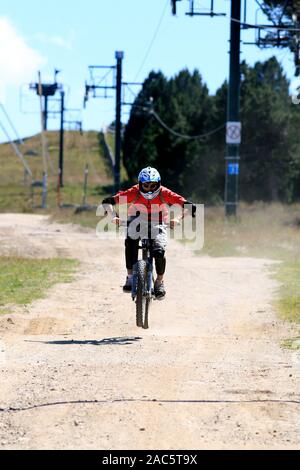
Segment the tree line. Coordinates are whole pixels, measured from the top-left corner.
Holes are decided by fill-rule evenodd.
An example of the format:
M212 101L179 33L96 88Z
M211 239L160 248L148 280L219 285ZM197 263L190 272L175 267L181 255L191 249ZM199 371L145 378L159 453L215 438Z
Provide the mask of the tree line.
M215 94L211 95L198 70L192 71L182 70L175 76L169 79L160 72L152 71L144 83L141 91L136 98L124 133L123 146L123 159L131 183L136 181L136 177L140 169L148 165L157 167L161 173L164 184L186 196L205 203L217 203L223 201L225 178L225 129L228 85L226 80ZM258 62L252 67L245 62L241 63L241 119L243 128L242 135L240 171L240 199L250 202L256 200L293 202L300 198L300 105L293 104L289 91L289 82L276 58L274 57L264 62ZM186 138L205 134L215 129L214 133L193 139Z

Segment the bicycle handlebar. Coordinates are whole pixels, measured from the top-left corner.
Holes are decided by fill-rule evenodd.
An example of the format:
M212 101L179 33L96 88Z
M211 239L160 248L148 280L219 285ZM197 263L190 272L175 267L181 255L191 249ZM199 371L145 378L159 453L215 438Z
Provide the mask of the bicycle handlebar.
M119 222L121 223L115 224L119 227L128 227L128 222L122 220ZM163 225L169 228L171 228L171 224L168 222L164 222L161 224L158 225ZM153 225L150 223L148 223L149 226ZM153 223L154 226L156 224L154 223Z

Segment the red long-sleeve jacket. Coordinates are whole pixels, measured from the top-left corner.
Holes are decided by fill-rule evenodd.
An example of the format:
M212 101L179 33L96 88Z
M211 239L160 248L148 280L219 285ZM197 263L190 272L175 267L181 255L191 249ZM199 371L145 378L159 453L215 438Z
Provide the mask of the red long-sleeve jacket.
M169 206L178 205L182 208L187 201L185 198L167 188L162 186L159 194L154 199L150 200L145 199L141 194L139 190L139 185L136 185L127 190L118 192L113 198L116 204L128 204L128 217L135 216L137 215L137 210L143 218L143 214L149 221L149 216L151 217L151 221L162 221L167 222L168 220Z

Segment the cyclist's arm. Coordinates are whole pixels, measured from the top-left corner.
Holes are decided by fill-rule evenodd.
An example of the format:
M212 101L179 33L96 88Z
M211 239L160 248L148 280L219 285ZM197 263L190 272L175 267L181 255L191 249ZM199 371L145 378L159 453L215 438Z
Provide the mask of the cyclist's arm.
M196 204L190 201L185 201L184 206L184 211L186 214L190 214L193 218L196 216L196 208L197 210Z
M116 210L116 205L130 204L132 202L136 199L136 195L138 190L136 186L124 191L119 191L116 195L109 197L105 198L102 202L102 204L106 212L111 218L112 219L117 219L119 218L118 214Z
M189 201L185 201L183 205L183 209L181 215L178 216L177 219L179 223L188 215L191 215L194 219L196 212L196 205Z
M117 215L114 208L116 205L115 197L113 195L112 197L108 197L104 199L103 198L102 205L103 207L109 217L112 218L116 217Z
M189 214L193 217L195 217L196 211L196 205L192 203L193 202L187 200L182 196L166 188L164 188L164 193L163 195L168 205L178 205L182 206L183 210L182 209L182 214L175 219L179 222L187 215Z

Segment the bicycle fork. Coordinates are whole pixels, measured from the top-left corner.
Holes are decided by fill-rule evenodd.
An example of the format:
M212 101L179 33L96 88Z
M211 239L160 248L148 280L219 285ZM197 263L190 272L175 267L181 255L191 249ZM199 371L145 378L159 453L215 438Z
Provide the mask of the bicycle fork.
M153 294L153 281L154 283L153 274L153 265L151 261L147 260L146 263L146 270L147 276L146 281L144 285L143 295L151 297ZM135 301L137 294L138 281L137 266L137 262L133 267L133 271L132 290L132 300Z
M137 264L138 263L134 264L133 269L132 287L132 300L135 301L137 293L137 285L138 281L137 270Z

